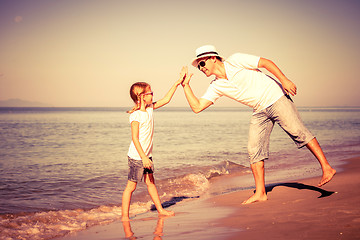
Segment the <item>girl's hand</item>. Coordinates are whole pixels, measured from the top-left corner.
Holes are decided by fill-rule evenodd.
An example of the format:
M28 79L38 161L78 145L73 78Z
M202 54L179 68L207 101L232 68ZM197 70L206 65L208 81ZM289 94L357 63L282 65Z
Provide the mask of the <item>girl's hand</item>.
M188 69L186 66L182 68L180 75L183 76L182 86L186 86L184 85L189 84L190 80L193 75L194 74L190 74L188 73Z
M181 70L180 74L178 75L180 75L178 81L177 79L176 85L178 85L182 84L183 81L186 75L187 71L187 68L186 70L184 66Z
M296 95L297 91L297 87L296 86L293 82L288 79L282 83L283 88L287 95L291 94L292 96Z
M143 167L149 169L151 169L152 165L152 162L147 156L142 158Z

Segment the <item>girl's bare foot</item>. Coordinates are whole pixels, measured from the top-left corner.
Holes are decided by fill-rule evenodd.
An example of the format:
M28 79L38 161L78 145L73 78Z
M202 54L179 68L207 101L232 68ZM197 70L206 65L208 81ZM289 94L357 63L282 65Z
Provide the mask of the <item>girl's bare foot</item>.
M331 168L328 170L323 172L323 175L321 180L319 184L318 185L319 187L322 186L327 183L332 179L336 172L336 170L332 168Z
M256 194L256 193L252 195L249 199L245 200L242 204L250 204L255 202L266 201L267 199L267 195L265 194Z
M173 216L176 214L172 211L168 211L163 209L158 212L159 214L159 216Z

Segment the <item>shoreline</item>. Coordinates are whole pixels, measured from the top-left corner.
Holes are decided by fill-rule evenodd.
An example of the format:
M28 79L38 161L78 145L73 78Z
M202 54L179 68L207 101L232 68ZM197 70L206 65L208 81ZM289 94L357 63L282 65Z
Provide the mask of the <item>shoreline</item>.
M338 172L330 182L320 188L316 187L320 177L289 181L266 185L268 193L268 201L255 203L247 205L240 204L251 195L253 190L242 190L214 196L208 195L195 200L185 200L168 208L176 213L175 217L162 218L157 216L156 212L152 211L135 216L129 224L118 221L105 225L100 225L56 239L63 240L128 239L132 233L134 237L149 239L201 239L258 239L262 238L273 239L355 239L360 237L360 196L359 183L360 157L354 157L349 159L342 160L342 171Z

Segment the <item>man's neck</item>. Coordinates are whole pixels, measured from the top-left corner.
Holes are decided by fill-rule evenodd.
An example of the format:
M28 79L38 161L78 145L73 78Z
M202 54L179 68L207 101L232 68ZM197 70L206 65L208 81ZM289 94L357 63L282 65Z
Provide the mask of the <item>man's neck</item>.
M224 63L219 61L216 66L216 71L215 69L214 75L217 77L215 78L222 79L227 79L227 77L225 69Z

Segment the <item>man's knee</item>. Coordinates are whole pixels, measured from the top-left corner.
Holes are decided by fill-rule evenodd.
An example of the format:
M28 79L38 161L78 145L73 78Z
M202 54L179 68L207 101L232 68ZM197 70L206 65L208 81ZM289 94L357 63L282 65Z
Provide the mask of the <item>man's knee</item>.
M250 164L254 164L258 162L262 161L269 158L269 152L267 148L260 148L257 146L255 147L248 147L248 151L249 159Z
M249 161L251 165L255 165L260 163L263 162L268 159L268 157L262 156L259 157L254 159L250 158Z

